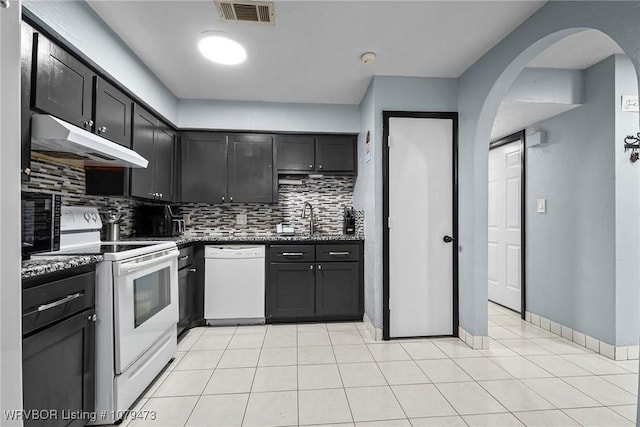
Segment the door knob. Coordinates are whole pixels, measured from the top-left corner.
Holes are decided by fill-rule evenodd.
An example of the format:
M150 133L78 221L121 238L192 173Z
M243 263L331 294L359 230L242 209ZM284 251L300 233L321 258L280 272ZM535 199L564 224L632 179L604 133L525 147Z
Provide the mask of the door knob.
M454 241L454 238L448 235L446 235L443 237L443 241L446 243L450 243Z

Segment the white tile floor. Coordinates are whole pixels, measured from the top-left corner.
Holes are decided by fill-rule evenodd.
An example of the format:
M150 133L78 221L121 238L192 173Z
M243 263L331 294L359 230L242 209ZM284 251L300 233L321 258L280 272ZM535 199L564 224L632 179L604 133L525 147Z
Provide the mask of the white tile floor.
M614 362L522 321L516 314L494 304L489 304L490 350L474 351L457 339L408 340L385 342L372 341L360 323L286 325L192 329L181 341L176 359L145 393L134 409L156 412L156 420L133 420L127 425L178 426L283 426L312 425L371 426L573 426L616 426L635 425L638 361Z

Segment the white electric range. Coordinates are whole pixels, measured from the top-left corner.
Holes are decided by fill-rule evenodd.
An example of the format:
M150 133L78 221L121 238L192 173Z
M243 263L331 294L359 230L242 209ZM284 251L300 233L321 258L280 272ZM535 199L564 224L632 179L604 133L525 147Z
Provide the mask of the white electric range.
M61 213L61 250L39 256L102 254L104 260L96 265L96 399L95 410L99 417L91 424L112 424L123 418L136 400L162 369L175 355L177 349L178 287L177 258L179 253L174 242L163 241L159 242L148 241L100 242L100 231L102 224L97 208L91 207L63 207Z

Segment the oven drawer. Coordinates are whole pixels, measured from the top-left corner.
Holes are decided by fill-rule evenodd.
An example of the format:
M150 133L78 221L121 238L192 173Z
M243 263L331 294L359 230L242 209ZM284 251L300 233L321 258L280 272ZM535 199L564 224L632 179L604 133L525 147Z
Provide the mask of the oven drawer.
M89 272L78 275L50 282L23 290L22 297L23 314L22 318L23 324L23 335L79 312L95 306L95 272Z
M269 258L270 262L315 262L315 245L272 245L269 249Z
M334 244L330 245L317 245L316 250L317 256L316 260L324 262L331 261L358 261L360 256L359 253L359 245L355 244L341 244L337 245Z
M193 246L189 246L180 248L178 258L178 269L186 268L193 264L194 260L194 253Z

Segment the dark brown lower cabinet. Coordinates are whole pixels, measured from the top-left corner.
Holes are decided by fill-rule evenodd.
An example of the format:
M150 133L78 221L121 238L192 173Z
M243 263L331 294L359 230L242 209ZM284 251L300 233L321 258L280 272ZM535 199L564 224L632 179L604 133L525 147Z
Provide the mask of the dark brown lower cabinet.
M270 272L268 298L268 318L306 318L314 315L315 311L315 267L313 263L272 263L270 267Z
M24 426L84 426L89 420L86 415L94 409L95 323L92 319L95 312L90 309L23 339L23 381L24 411L39 411L44 410L57 412L40 413L40 419L32 414L24 422ZM84 412L85 418L73 419L73 417L82 417Z
M269 250L270 263L266 297L267 322L303 321L352 320L361 319L364 311L363 295L362 264L360 260L361 245L351 243L347 245L334 244L328 245L272 245ZM333 261L333 253L339 260L342 256L346 261ZM280 262L285 258L290 262Z
M316 264L316 313L323 316L334 315L345 315L358 313L359 309L360 294L359 287L359 262L328 262Z

